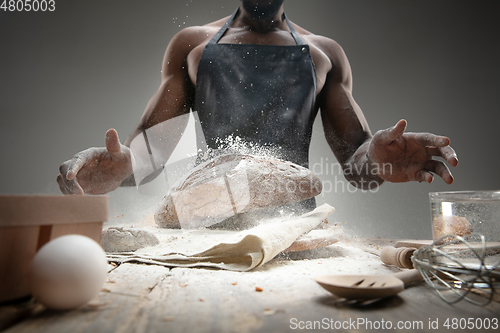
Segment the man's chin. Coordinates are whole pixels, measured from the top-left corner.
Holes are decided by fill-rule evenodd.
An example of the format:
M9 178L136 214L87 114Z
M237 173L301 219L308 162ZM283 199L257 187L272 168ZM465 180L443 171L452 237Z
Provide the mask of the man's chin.
M273 18L279 11L284 1L285 0L268 0L264 1L260 0L241 0L244 10L249 14L251 18L258 20Z

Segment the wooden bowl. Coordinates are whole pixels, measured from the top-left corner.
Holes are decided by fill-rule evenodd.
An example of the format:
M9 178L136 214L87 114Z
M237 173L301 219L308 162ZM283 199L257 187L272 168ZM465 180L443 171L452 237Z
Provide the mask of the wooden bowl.
M78 234L90 237L99 243L102 231L103 222L108 221L109 201L108 196L70 196L22 195L0 195L0 302L10 301L29 295L26 277L31 261L35 254L44 244L57 237L69 234Z

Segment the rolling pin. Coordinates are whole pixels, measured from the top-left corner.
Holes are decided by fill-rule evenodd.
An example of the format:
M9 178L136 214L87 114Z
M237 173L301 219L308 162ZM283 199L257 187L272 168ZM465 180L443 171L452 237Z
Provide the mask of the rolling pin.
M383 247L380 253L380 257L382 262L388 265L392 265L396 266L400 268L407 268L411 269L414 268L411 259L411 257L417 249L412 247L403 247L399 248L389 247Z

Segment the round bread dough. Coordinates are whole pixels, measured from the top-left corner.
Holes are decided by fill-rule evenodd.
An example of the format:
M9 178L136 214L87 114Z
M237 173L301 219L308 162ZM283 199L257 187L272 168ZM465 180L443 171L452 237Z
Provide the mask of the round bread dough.
M155 221L160 227L171 228L198 228L213 225L238 214L294 203L314 197L321 193L322 184L318 176L308 169L290 162L268 157L242 154L228 154L219 156L194 168L189 174L179 180L162 200L154 215Z

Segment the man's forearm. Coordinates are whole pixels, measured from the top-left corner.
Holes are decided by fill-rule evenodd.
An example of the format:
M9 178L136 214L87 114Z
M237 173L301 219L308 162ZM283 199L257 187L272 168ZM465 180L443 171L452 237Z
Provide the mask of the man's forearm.
M344 175L349 182L354 186L361 189L373 189L381 185L385 181L379 176L385 171L379 165L370 160L368 152L370 141L367 141L361 145L347 161L347 162L343 164L343 169Z

